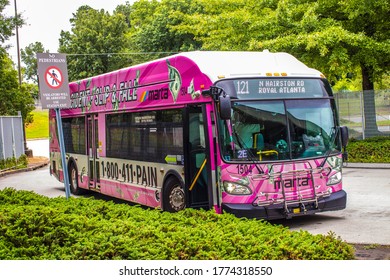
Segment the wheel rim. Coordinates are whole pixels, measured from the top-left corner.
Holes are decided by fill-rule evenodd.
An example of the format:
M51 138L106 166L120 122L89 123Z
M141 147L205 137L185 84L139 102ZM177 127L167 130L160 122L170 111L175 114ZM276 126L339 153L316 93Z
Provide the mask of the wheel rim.
M171 206L175 211L179 211L185 208L185 196L184 192L180 186L176 186L172 191L169 197L169 202Z
M75 190L77 186L78 181L77 183L77 177L76 170L73 168L72 167L71 174L71 185Z

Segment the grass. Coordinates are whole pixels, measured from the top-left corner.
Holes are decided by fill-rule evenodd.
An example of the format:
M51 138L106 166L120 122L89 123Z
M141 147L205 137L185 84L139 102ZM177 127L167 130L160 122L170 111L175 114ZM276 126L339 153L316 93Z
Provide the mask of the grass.
M26 138L29 139L37 139L48 138L49 136L49 125L48 110L35 110L32 112L33 116L33 123L29 124L26 128Z

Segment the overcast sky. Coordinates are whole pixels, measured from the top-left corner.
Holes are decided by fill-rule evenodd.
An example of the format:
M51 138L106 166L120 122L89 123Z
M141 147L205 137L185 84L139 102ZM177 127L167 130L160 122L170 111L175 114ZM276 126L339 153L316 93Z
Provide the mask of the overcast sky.
M24 48L31 43L41 42L46 49L53 53L57 52L59 44L59 39L61 30L70 31L70 25L69 21L80 6L87 5L95 9L103 9L111 13L120 4L125 4L127 0L51 0L16 0L18 13L25 19L26 25L19 29L19 38L20 48ZM13 46L8 52L15 62L17 57L16 42L16 38L14 35L7 43ZM10 3L3 12L10 16L14 16L15 11L14 0L9 0ZM133 4L134 0L127 1Z

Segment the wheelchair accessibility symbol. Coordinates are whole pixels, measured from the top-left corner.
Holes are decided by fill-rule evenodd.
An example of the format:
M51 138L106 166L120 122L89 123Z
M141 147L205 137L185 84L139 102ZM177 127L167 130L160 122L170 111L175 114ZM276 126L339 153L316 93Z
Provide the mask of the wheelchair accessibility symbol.
M48 86L53 89L57 89L61 87L63 83L63 75L60 69L54 66L49 66L51 67L48 67L45 73L45 81Z

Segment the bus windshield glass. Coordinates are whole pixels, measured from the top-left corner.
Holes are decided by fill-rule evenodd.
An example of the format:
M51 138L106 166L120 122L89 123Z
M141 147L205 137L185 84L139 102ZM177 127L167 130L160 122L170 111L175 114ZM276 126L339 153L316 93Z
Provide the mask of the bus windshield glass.
M232 105L232 116L230 121L220 121L220 135L223 157L225 161L246 161L250 160L263 161L292 160L297 159L321 157L340 152L341 147L337 136L338 132L337 128L334 100L327 98L319 98L299 99L258 100L233 100Z

